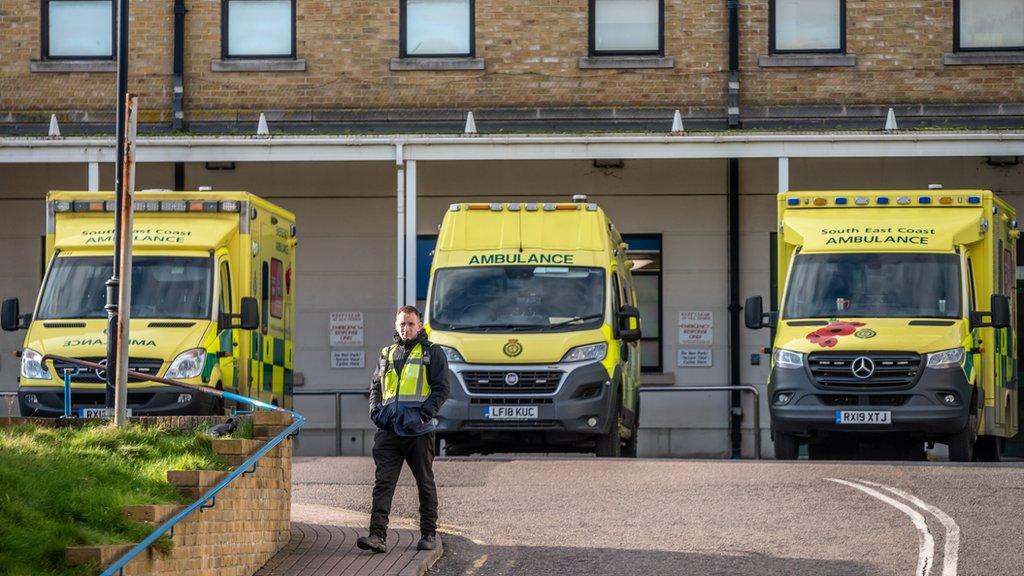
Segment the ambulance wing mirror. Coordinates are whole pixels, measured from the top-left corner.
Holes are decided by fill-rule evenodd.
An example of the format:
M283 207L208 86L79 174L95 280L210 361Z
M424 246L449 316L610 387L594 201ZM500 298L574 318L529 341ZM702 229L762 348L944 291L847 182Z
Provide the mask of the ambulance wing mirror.
M640 324L640 310L634 306L628 305L623 305L616 314L618 323L619 338L625 342L635 342L640 340L642 335Z
M2 307L2 312L0 312L0 328L5 331L16 331L22 329L27 329L31 321L32 314L20 315L19 300L14 298L3 300Z
M241 310L239 314L222 313L218 320L218 330L236 329L251 330L259 328L259 313L257 300L253 297L243 297L241 300Z
M983 327L1004 328L1011 326L1011 318L1009 300L1007 296L1000 294L992 294L990 304L990 312L973 311L971 315L971 328ZM989 322L984 322L985 316L989 317Z
M766 314L763 310L763 300L761 296L752 296L747 299L744 306L745 324L748 329L759 329L767 327L774 327L775 323L775 314L770 312Z

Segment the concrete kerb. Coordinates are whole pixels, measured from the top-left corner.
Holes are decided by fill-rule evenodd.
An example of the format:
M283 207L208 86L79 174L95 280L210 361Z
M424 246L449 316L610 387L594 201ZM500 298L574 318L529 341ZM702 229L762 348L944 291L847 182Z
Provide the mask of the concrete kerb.
M438 547L432 551L419 551L414 555L413 562L406 566L402 571L399 576L423 576L441 557L443 553L443 542L439 542Z

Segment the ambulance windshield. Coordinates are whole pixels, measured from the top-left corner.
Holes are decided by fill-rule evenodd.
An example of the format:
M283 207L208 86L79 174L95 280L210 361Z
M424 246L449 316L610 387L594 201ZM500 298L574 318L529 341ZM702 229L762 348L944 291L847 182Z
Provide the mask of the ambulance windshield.
M131 318L208 319L211 315L210 307L212 288L212 259L202 257L170 257L134 256L132 263L132 275ZM112 257L83 256L79 257L58 257L53 260L42 296L38 317L42 319L87 318L106 318L106 281L112 276Z
M807 318L857 317L892 318L961 318L961 279L959 258L953 254L871 253L844 253L840 254L804 254L796 257L790 277L784 310L784 319Z
M433 328L443 330L484 331L555 331L589 329L599 326L603 323L604 315L605 273L599 268L544 266L489 266L483 267L440 269L436 272L432 292L430 323Z

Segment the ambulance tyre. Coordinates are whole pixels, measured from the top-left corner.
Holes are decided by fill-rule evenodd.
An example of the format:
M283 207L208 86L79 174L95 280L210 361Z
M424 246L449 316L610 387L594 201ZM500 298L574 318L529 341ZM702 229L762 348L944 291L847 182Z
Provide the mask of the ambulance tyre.
M625 443L621 451L621 456L633 458L637 457L638 436L640 412L639 396L638 395L634 404L635 408L633 422L631 429L631 437L625 441Z
M1002 456L1005 439L997 436L983 435L978 437L974 452L976 460L982 462L1001 462Z
M620 431L622 404L620 397L612 413L614 419L607 434L598 437L596 445L595 453L597 457L621 457L622 441Z
M970 462L974 460L976 433L978 423L977 414L971 413L966 424L962 430L950 436L947 441L949 452L949 459L953 462Z
M774 442L775 458L778 460L796 460L799 455L799 451L800 443L795 435L786 433L774 432Z

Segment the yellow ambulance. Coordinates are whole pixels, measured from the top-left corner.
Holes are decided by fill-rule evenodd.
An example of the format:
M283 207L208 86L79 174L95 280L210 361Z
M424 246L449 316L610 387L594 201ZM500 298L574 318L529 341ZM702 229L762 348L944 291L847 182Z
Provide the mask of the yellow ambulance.
M249 193L144 191L135 194L129 369L143 373L226 390L286 407L290 406L293 375L293 348L296 228L293 214ZM106 355L106 282L112 275L114 195L100 192L51 192L46 198L46 273L32 314L20 314L17 298L3 302L2 326L4 330L28 329L21 358L18 398L23 416L57 416L63 414L63 378L68 362L41 362L49 354L104 363ZM227 407L211 396L160 384L129 380L127 404L133 415L221 414ZM79 416L101 416L105 407L105 371L80 371L72 376L72 409Z
M810 457L828 457L866 443L898 449L900 457L923 458L925 443L946 443L951 461L999 460L1006 439L1018 432L1017 336L1016 331L1016 243L1020 234L1013 209L989 191L934 189L897 191L786 192L778 196L777 278L786 281L774 311L765 314L760 296L746 300L745 321L749 328L772 327L774 338L768 390L776 458L796 459L800 445L807 443Z
M432 265L424 320L431 340L444 347L453 377L450 398L439 413L437 429L450 454L506 449L520 451L593 449L600 457L634 453L639 412L638 403L640 323L630 266L620 234L601 208L578 195L569 203L508 202L451 204L442 222Z

